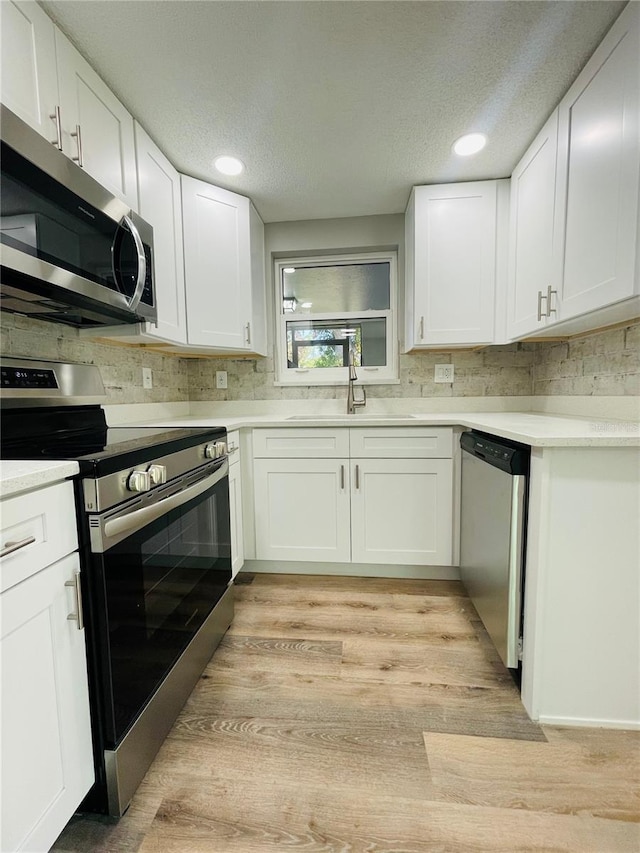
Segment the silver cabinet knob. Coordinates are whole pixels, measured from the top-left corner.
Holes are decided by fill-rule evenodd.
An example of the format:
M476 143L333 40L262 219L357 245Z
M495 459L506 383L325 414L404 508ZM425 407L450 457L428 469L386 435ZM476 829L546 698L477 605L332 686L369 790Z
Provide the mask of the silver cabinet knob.
M129 476L127 482L127 490L134 492L145 492L151 490L151 476L148 471L134 470Z
M167 470L165 465L153 464L149 466L148 471L150 478L151 485L155 486L163 484L167 482Z

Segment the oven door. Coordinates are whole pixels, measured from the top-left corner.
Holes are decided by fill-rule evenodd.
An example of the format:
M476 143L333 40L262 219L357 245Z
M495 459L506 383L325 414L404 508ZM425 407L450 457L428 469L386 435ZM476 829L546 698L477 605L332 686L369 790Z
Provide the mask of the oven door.
M105 513L89 517L91 545L91 567L88 573L89 592L94 619L92 634L95 647L105 748L114 748L125 735L226 591L231 579L231 561L228 476L228 462L225 458Z

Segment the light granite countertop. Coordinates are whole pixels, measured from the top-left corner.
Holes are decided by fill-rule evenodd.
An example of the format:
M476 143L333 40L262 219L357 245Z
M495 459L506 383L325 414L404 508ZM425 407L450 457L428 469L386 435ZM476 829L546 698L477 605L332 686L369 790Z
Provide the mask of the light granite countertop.
M66 479L79 473L79 467L76 462L68 461L17 461L1 460L0 465L0 496L4 498L43 487Z
M433 426L452 425L479 430L536 447L640 447L640 422L612 420L523 412L447 412L414 414L400 413L371 413L348 416L339 414L252 414L212 413L170 416L146 420L139 418L135 421L139 425L161 425L171 427L209 427L224 426L228 430L248 428L285 427L350 427Z

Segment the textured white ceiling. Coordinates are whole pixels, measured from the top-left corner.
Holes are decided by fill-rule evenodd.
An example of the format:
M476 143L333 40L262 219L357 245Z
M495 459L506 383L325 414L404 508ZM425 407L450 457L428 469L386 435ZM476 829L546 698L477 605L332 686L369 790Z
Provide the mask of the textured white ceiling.
M626 3L553 0L549 2L459 2L344 0L43 0L42 4L180 171L251 196L265 222L403 212L412 185L508 176L524 150ZM451 142L468 131L483 131L490 137L486 150L472 158L460 159L451 154ZM213 158L223 153L237 155L246 165L246 172L238 178L223 178L212 167Z

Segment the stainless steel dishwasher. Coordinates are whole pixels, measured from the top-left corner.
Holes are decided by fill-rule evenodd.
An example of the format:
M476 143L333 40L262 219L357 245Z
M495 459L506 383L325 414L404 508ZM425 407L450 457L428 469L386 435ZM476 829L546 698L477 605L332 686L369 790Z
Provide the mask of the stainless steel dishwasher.
M521 629L530 449L525 445L470 430L461 435L462 463L461 526L460 572L467 592L505 665L517 671L521 654Z

